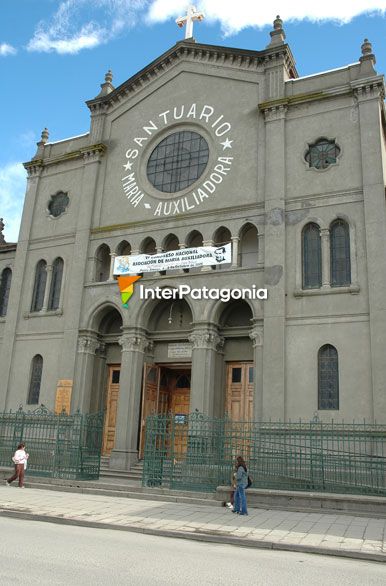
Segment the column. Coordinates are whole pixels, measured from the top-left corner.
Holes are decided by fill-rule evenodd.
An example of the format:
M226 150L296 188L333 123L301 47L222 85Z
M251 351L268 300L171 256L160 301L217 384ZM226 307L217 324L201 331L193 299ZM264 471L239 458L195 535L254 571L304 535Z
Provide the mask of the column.
M46 268L47 275L46 282L44 297L42 309L43 312L47 311L49 300L50 288L51 290L52 276L53 269L52 265L47 265Z
M330 287L330 232L328 228L320 229L321 243L322 265L322 288L326 289Z
M110 281L114 279L114 272L113 274L114 268L114 264L116 256L117 256L116 253L110 253L111 261L110 259L110 264L109 279Z
M3 338L7 343L3 343L0 355L0 410L17 406L12 404L9 394L10 390L9 386L11 374L15 359L14 353L16 336L18 321L18 315L22 315L20 304L25 299L20 294L23 289L25 274L27 263L29 241L35 205L43 163L43 160L34 160L26 165L28 176L26 194L21 223L20 231L12 274L12 280L6 321L4 325L4 331Z
M263 378L264 382L263 391L264 416L277 420L285 418L285 315L286 311L285 290L285 187L286 183L285 148L285 127L286 105L275 105L265 110L265 244L265 268L264 279L268 292L268 298L264 303L264 338L263 355L264 361Z
M257 319L252 319L253 326L249 336L252 340L254 360L254 391L253 414L254 421L264 421L263 388L263 328L261 325L257 325ZM260 319L258 323L262 323Z
M232 236L231 238L232 246L232 268L235 268L239 266L239 260L238 256L239 254L239 243L240 239L236 236Z
M79 205L75 238L71 260L71 265L68 272L70 282L67 284L68 296L66 302L67 307L71 308L66 317L66 324L63 338L61 355L59 359L59 378L68 379L73 379L75 371L76 350L81 317L82 303L79 303L83 296L84 284L87 279L87 264L91 223L97 183L101 159L105 150L104 145L93 145L82 150L84 168L80 191L81 195ZM81 389L76 389L74 384L75 393L82 393Z
M81 413L88 413L90 410L91 395L93 383L93 377L95 362L95 355L100 343L97 338L97 334L93 332L88 332L79 336L77 346L77 354L73 393L71 402L73 411L80 410Z
M386 306L385 302L386 280L386 268L385 264L386 250L386 229L385 182L382 149L383 136L381 124L381 113L383 106L383 81L379 78L373 77L373 81L361 80L351 83L359 86L356 90L356 95L358 99L363 186L365 232L370 329L372 396L367 397L372 404L373 417L382 423L386 418L386 394L385 390L386 370L385 350L386 346Z
M210 272L213 270L211 266L207 265L205 265L201 267L201 272ZM202 246L213 246L213 240L206 240L208 241L203 241Z
M118 404L116 426L115 445L110 457L110 467L116 469L127 470L138 461L138 436L140 412L141 386L145 351L149 343L145 335L145 331L138 328L123 328L123 334L119 340L122 350L121 361L120 387Z
M190 403L190 412L194 412L196 409L200 412L210 416L214 415L216 380L216 357L219 350L224 345L224 339L220 337L214 324L207 324L209 325L196 327L189 337L189 341L193 344L192 353L192 377Z

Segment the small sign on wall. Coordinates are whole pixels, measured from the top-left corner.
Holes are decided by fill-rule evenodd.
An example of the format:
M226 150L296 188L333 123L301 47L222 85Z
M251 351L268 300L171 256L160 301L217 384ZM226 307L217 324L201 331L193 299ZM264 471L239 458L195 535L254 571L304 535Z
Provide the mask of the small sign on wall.
M73 379L62 379L58 380L56 392L55 409L55 414L59 414L63 412L63 411L70 415L71 398L73 383Z
M188 342L179 342L175 343L168 343L168 358L191 358L192 354L192 345Z

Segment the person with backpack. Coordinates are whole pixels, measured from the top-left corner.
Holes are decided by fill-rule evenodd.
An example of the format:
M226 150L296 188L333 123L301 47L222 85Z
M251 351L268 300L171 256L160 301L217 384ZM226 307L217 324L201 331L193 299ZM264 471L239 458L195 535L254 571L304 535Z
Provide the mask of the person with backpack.
M234 505L233 512L240 515L248 515L245 489L247 488L248 482L248 476L246 463L242 457L238 456L236 460L236 489L234 499Z
M18 478L18 485L20 488L24 488L24 477L25 469L27 466L27 462L29 455L25 450L25 443L20 443L17 448L13 457L12 456L12 460L15 466L15 471L13 476L6 480L6 485L9 486L14 480Z

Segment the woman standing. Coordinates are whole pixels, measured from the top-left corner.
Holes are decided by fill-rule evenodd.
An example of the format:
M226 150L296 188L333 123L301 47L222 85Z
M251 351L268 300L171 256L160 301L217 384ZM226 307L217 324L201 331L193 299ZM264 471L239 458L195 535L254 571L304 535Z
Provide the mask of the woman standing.
M244 459L240 456L238 456L236 462L236 481L237 485L235 493L234 504L234 508L233 512L242 515L248 515L245 489L246 489L248 483L248 479L247 468Z
M18 484L20 488L24 488L24 473L27 466L27 462L29 455L25 450L25 444L21 442L18 446L12 459L15 465L15 472L13 476L6 480L6 485L8 486L18 477Z

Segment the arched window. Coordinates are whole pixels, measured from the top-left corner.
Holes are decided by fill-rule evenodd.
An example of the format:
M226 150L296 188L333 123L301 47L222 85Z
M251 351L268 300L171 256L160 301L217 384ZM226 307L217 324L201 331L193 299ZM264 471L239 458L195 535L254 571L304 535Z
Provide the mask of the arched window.
M178 237L174 234L168 234L164 240L163 243L162 247L165 252L177 250L179 249L179 242Z
M49 295L48 310L54 310L58 309L60 301L61 288L62 282L64 261L59 257L55 259L52 268L52 277L50 291Z
M344 221L340 219L332 223L330 230L330 245L331 283L332 286L345 286L350 285L351 281L350 245L349 225Z
M43 363L43 359L41 355L38 354L33 357L31 369L30 382L27 401L27 404L38 404L39 402L42 374Z
M339 381L338 354L336 348L333 346L328 344L320 347L318 354L318 410L339 410Z
M140 254L156 254L157 250L155 241L154 239L150 237L146 237L142 242L140 246Z
M318 224L310 223L304 227L302 234L302 255L303 277L303 288L308 289L321 288L321 245L320 230Z
M130 255L131 253L131 245L125 240L121 242L120 242L116 249L116 255L119 256L123 256Z
M10 268L5 268L2 272L1 276L0 287L0 317L4 317L7 312L8 303L10 290L12 277L12 272Z
M244 225L240 233L240 247L239 251L240 267L257 267L258 243L258 235L257 228L249 223Z
M36 267L34 287L31 308L31 312L37 312L41 310L43 306L45 291L47 277L46 264L45 260L40 260Z
M110 254L110 248L106 244L102 244L97 250L96 255L96 271L95 278L96 282L103 282L109 280L111 259Z

